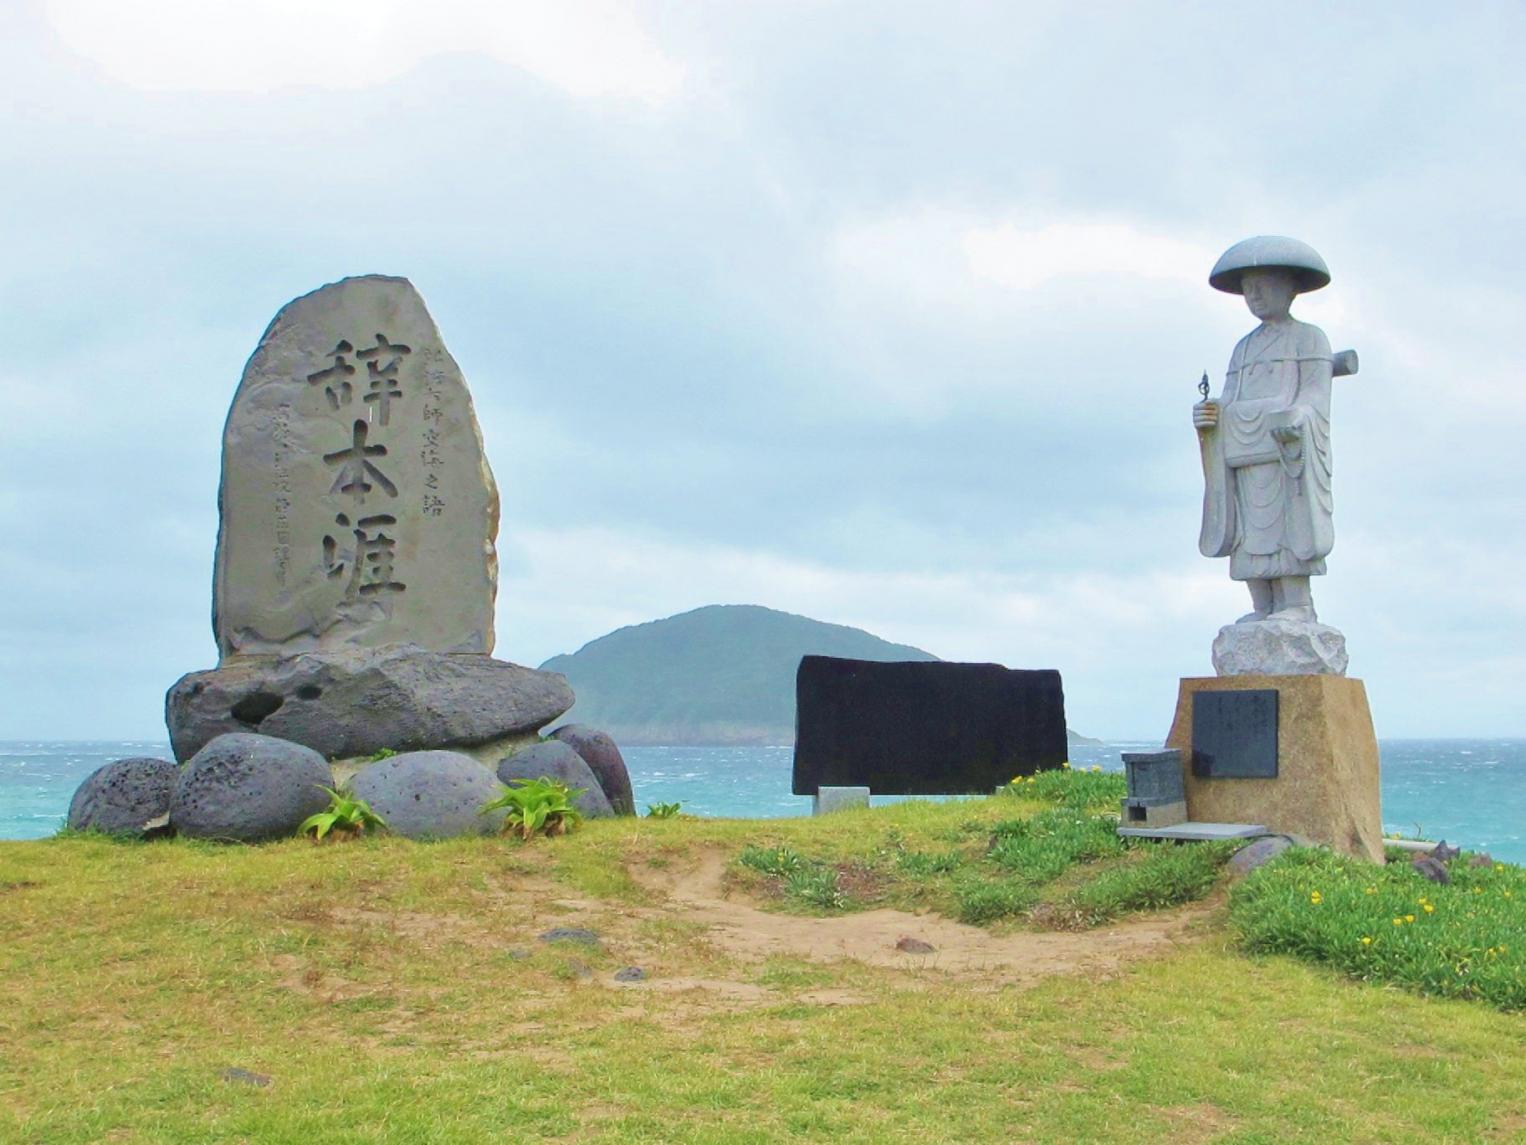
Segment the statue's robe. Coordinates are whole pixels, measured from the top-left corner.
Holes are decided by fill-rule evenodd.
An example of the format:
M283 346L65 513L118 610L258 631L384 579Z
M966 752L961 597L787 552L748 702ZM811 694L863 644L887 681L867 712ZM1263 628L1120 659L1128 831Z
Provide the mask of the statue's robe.
M1231 557L1230 577L1239 580L1323 574L1333 539L1329 421L1332 368L1330 344L1320 328L1291 319L1279 324L1264 324L1237 343L1231 358L1220 405L1218 427L1200 435L1205 485L1200 551L1208 557ZM1282 444L1272 436L1273 427L1292 426L1299 431L1298 439Z

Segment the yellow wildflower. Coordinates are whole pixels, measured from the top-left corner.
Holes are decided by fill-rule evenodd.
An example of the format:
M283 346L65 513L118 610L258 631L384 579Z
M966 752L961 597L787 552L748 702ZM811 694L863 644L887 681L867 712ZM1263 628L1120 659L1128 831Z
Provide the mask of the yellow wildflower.
M1431 903L1427 902L1423 904L1423 910L1427 913L1433 913L1435 908Z
M1413 923L1416 916L1412 914L1408 914L1404 916L1405 922Z
M1395 917L1392 921L1394 926L1402 926L1404 922L1403 918Z
M1103 770L1101 765L1094 765L1089 769L1093 772L1100 772Z
M1365 888L1365 893L1368 895L1373 895L1377 893L1377 888L1374 886L1369 886Z
M1316 890L1311 893L1310 898L1311 903L1317 905L1322 903L1322 896L1320 892Z
M1063 761L1061 765L1061 769L1070 769L1071 765L1068 761Z

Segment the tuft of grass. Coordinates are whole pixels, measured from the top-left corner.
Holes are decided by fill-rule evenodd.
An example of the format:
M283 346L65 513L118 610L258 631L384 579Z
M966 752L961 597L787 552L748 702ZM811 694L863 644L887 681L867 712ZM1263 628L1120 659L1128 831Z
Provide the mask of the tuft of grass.
M1475 867L1467 854L1449 863L1450 884L1438 885L1418 874L1405 862L1378 867L1320 850L1294 848L1251 875L1232 893L1230 917L1247 950L1284 953L1333 967L1358 979L1399 985L1434 996L1481 999L1503 1010L1526 1010L1526 870L1508 863Z
M1014 879L989 876L978 872L970 872L954 881L953 887L956 903L956 917L962 922L978 925L1025 913L1038 902L1038 893L1031 885Z
M1072 926L1093 927L1133 912L1167 908L1203 898L1213 889L1223 865L1239 846L1234 841L1181 845L1145 842L1135 849L1139 860L1111 867L1068 893L1054 907L1051 920Z
M1071 768L1068 762L1059 768L1040 771L1029 777L1018 776L1000 790L1003 796L1088 808L1116 809L1127 793L1125 776L1118 772L1104 772L1099 765L1084 769Z
M1027 818L1004 821L993 826L988 858L1020 881L1036 886L1053 881L1074 865L1121 854L1125 845L1118 835L1116 817L1089 815L1077 807L1066 806L1045 811Z

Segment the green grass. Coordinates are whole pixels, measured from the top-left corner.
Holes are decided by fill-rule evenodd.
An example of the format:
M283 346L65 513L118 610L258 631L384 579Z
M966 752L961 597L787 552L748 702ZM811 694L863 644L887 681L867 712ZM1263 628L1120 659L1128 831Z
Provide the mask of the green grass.
M1248 877L1232 896L1230 917L1249 949L1292 954L1367 981L1391 983L1437 996L1480 999L1505 1010L1526 1010L1526 870L1505 863L1474 867L1467 854L1449 863L1450 884L1439 885L1420 876L1403 858L1379 868L1314 849L1295 849Z
M1073 865L1048 885L1024 883L985 853L1002 824L1065 804L1003 797L961 803L915 804L794 821L597 820L562 838L461 840L424 844L383 837L319 849L302 840L242 848L178 841L130 845L90 836L0 845L0 1142L439 1142L542 1139L605 1142L1128 1142L1168 1140L1268 1143L1517 1141L1526 1133L1526 1068L1520 1016L1483 1003L1353 982L1350 968L1243 950L1220 908L1161 954L1077 964L1040 978L1009 968L946 970L935 956L882 965L842 958L829 947L745 957L719 941L704 912L674 905L649 882L718 856L753 885L816 868L865 901L959 910L955 885L997 901L1003 929L1024 925L1016 900L1101 911L1146 909L1216 873L1203 848L1141 848ZM1234 913L1294 914L1290 930L1311 931L1303 905L1389 912L1424 895L1436 909L1402 928L1407 942L1431 937L1421 920L1466 922L1511 957L1522 921L1520 870L1453 869L1456 886L1440 889L1411 875L1292 852L1234 894ZM590 926L603 937L597 949L539 942L551 926ZM610 980L628 964L646 969L650 988L617 989ZM224 1081L228 1066L271 1076L265 1089ZM749 846L771 855L776 875L736 862ZM777 907L821 911L782 893ZM1045 935L1043 941L1092 942L1091 936Z

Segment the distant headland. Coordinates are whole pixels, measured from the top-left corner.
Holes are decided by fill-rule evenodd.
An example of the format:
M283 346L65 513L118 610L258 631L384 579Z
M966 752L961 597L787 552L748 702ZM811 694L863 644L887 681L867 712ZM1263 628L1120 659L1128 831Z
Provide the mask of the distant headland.
M566 719L601 727L624 745L790 745L794 741L795 675L801 656L813 654L877 661L934 661L940 658L920 648L889 642L868 632L755 605L710 605L663 619L621 628L586 644L578 652L551 657L540 668L565 674L578 699ZM1069 731L1070 743L1097 743Z

